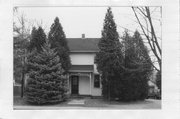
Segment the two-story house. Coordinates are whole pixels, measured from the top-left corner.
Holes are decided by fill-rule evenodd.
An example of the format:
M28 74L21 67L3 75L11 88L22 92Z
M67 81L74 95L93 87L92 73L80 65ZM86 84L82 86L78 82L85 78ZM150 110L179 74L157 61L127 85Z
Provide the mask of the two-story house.
M86 35L82 34L82 38L67 38L68 44L70 51L70 56L72 65L69 71L69 73L68 78L69 76L68 82L69 94L74 95L84 95L97 96L101 96L102 94L102 88L99 74L97 71L96 66L94 62L95 55L98 50L98 46L99 38L85 38L85 36Z
M85 36L86 35L82 34L82 38L67 38L68 44L70 51L70 57L72 66L71 67L69 71L68 78L68 94L73 95L79 95L98 96L102 96L102 87L99 74L97 71L96 66L94 62L95 55L98 50L98 46L99 38L85 38ZM19 84L17 88L17 85L14 89L15 95L20 95L21 89L20 85ZM25 87L27 83L27 81L26 79L25 81ZM27 80L27 75L26 74L26 78Z

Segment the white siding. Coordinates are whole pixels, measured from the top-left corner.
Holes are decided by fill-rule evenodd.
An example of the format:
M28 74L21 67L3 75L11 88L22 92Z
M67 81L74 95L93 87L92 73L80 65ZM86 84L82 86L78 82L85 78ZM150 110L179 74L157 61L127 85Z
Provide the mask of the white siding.
M90 65L94 64L94 60L95 54L93 53L71 53L70 56L72 65Z
M94 85L94 75L93 73L97 74L98 73L96 68L96 64L94 64L94 61L95 53L71 53L70 56L72 65L94 65L94 71L95 72L91 73L91 77L90 77L86 76L79 76L79 94L81 95L85 95L100 96L102 95L102 88L101 90L102 87L100 83L100 88L95 88ZM71 94L71 81L69 82L70 88L69 86L70 91L69 91ZM91 80L89 79L91 78ZM89 82L91 81L91 83ZM91 84L91 86L89 85Z
M94 96L102 96L102 86L100 81L100 88L95 88L94 85L94 74L92 74L91 87L91 95Z
M80 76L79 79L79 94L82 95L90 95L90 81L89 77L85 76Z
M96 63L95 65L94 63L94 73L97 74L98 74L97 67Z

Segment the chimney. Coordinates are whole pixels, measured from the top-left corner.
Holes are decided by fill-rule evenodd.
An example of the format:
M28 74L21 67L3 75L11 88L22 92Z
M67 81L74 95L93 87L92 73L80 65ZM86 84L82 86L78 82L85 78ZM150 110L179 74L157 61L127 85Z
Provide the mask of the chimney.
M82 39L85 39L85 34L82 34Z

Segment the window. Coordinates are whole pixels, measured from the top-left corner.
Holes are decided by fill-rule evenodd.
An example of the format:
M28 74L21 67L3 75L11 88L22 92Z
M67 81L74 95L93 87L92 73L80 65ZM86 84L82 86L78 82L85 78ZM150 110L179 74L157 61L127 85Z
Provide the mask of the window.
M94 87L96 88L100 88L100 77L97 73L95 76L94 74Z

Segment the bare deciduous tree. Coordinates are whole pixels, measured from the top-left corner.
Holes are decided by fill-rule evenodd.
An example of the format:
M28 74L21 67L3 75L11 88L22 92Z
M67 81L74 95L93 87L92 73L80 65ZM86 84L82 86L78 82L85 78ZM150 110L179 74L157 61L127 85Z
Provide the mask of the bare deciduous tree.
M15 20L14 20L13 24L14 40L14 78L19 78L21 77L21 97L23 97L24 87L25 70L25 66L26 52L26 47L27 47L30 36L30 28L29 21L26 19L25 14L20 14L19 16L18 9L16 6L13 10L14 14L14 19L17 19ZM16 74L18 74L21 73L21 76L19 77L16 76ZM28 23L28 27L27 25Z
M25 69L26 65L27 49L29 42L31 38L31 29L35 26L41 26L43 25L43 21L42 20L39 22L36 20L29 20L23 12L19 11L19 9L18 7L14 7L13 9L14 17L13 26L14 40L14 78L20 78L21 80L21 97L23 97L24 90L25 78ZM15 76L17 74L21 74L21 76L19 77ZM46 26L46 24L44 28L45 30Z
M160 26L161 24L161 19L156 18L156 17L154 18L152 17L153 11L154 13L157 8L160 8L159 14L160 12L161 14L161 9L160 7L155 7L154 10L150 10L150 8L146 6L144 7L132 7L132 9L140 27L142 31L148 42L150 48L156 59L159 66L157 66L153 63L151 63L153 67L157 70L156 79L156 83L159 89L160 89L160 94L161 92L161 67L162 69L161 65L162 61L161 60L162 52L160 44L161 40L162 40L161 37L157 37L155 26L153 23L153 20L157 20L160 21Z
M152 52L156 58L159 66L158 67L156 66L152 63L153 66L156 70L161 72L161 57L162 53L160 43L159 41L162 39L159 37L157 37L153 22L152 18L152 14L156 8L152 11L151 12L149 7L132 7L132 9L137 20L139 25L140 25L141 28L144 35L145 36L152 51ZM143 19L140 19L141 18Z

